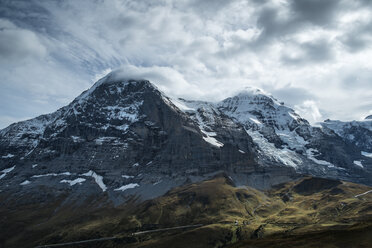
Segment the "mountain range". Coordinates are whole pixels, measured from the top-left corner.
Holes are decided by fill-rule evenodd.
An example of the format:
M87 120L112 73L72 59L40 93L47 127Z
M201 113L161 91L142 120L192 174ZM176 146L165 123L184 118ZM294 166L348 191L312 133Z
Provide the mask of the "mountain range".
M237 94L219 102L210 102L171 98L167 96L148 80L122 77L122 73L115 71L105 76L67 105L56 112L13 124L0 131L0 209L19 209L36 204L58 204L57 209L67 205L85 206L88 201L98 209L106 205L119 206L135 202L140 203L168 194L172 189L205 181L223 173L234 187L251 187L257 190L269 190L278 185L309 176L331 180L340 180L372 186L372 119L370 115L363 121L344 122L333 120L327 120L314 126L300 116L292 109L262 90L248 87Z

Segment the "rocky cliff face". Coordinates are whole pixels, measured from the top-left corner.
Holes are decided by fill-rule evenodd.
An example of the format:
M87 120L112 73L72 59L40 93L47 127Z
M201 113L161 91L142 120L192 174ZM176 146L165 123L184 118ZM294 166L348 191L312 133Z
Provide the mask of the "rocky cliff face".
M73 199L78 200L91 195L104 194L115 203L123 202L133 195L146 199L161 195L173 187L189 182L199 181L222 171L226 172L238 185L248 185L260 188L267 188L274 184L290 180L300 174L311 174L319 176L338 178L371 184L371 157L367 156L371 150L367 142L350 142L341 134L328 127L319 128L313 127L291 109L264 92L250 89L219 103L212 103L179 99L175 100L166 96L147 80L118 78L115 73L111 73L97 82L92 88L84 92L71 103L51 114L42 116L26 121L13 124L0 131L0 189L2 193L22 201L24 195L33 195L32 201L44 201L61 194L69 194ZM360 132L353 129L349 132Z
M310 174L325 177L329 177L361 182L366 183L371 183L371 169L370 171L371 160L363 156L363 149L370 151L368 142L372 136L367 134L368 130L372 122L368 121L364 122L364 128L349 130L349 132L360 137L358 141L353 143L346 139L344 134L340 132L335 132L325 127L328 122L322 123L322 128L311 126L308 121L302 118L292 109L286 106L270 95L258 89L251 88L247 88L235 96L228 98L217 104L217 108L224 113L232 118L234 121L243 125L258 147L259 156L265 165L275 162L281 163L294 168L298 173ZM368 166L363 167L359 166L361 161ZM357 133L363 133L367 136L363 136Z
M111 74L99 81L90 89L83 93L67 106L51 114L38 117L34 119L14 124L0 131L0 141L2 178L1 191L5 193L20 194L27 192L40 194L40 188L47 187L53 189L57 195L68 191L77 197L83 194L87 195L105 192L115 201L120 202L128 195L138 194L145 199L161 195L171 188L186 182L201 180L208 175L222 171L251 173L256 171L255 150L252 140L242 127L227 118L216 119L216 132L219 142L214 139L211 133L173 104L171 99L162 94L156 87L146 80L115 80ZM228 122L232 126L224 126Z

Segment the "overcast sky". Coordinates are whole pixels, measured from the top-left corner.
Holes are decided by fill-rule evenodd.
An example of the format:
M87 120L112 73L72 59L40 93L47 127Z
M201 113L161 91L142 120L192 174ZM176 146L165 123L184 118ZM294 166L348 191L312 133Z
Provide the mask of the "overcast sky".
M83 91L88 88L102 75L121 66L131 74L137 73L149 79L165 92L173 96L214 101L230 96L246 86L255 86L265 90L295 109L312 123L328 118L346 120L360 120L372 113L372 1L366 0L287 0L238 0L234 1L220 0L167 0L163 1L135 0L131 1L115 0L105 1L101 0L31 1L0 0L0 129L11 123L54 111L67 104Z

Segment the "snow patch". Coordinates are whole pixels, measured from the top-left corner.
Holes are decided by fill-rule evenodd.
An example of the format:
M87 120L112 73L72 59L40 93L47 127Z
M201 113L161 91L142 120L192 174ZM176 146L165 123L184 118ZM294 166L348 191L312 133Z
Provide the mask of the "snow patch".
M259 125L262 125L262 123L257 119L253 117L249 117L250 120Z
M327 161L317 159L314 157L316 153L319 153L319 151L315 149L311 148L306 151L306 153L308 158L314 162L320 165L324 165L330 167L336 167L333 164Z
M121 176L126 179L133 178L134 178L134 176L124 175Z
M220 142L213 137L216 136L216 133L212 132L208 132L201 129L202 133L206 135L206 137L203 136L203 139L207 142L213 145L213 146L220 147L224 146L225 145L221 142Z
M287 148L281 149L276 148L274 144L269 142L264 136L257 131L246 130L248 134L252 137L253 141L257 144L260 149L260 151L263 155L268 157L272 160L283 164L294 168L297 168L299 164L303 164L301 160L296 153L297 152L292 151Z
M75 143L83 142L84 140L84 139L78 136L70 136L73 140L74 144Z
M240 153L245 154L245 152L241 150L239 150Z
M113 190L116 191L123 191L134 188L139 186L139 184L135 183L129 183L131 184L124 185L119 188Z
M19 184L21 185L24 186L22 185L27 185L31 183L30 181L26 180L21 183Z
M212 145L217 147L221 147L225 145L224 144L218 141L214 138L209 136L205 137L203 137L204 140Z
M60 173L50 173L38 175L33 175L32 178L38 178L52 176L68 176L73 175L69 172L64 172Z
M32 167L33 168L37 167L39 165L37 164L33 164Z
M126 124L124 124L120 126L114 126L115 129L122 131L124 131L124 132L128 130L129 126Z
M112 106L108 106L101 109L106 112L108 120L109 119L122 120L126 120L132 123L138 121L138 111L139 107L143 104L143 101L139 101L134 103L128 107Z
M94 178L95 180L95 181L102 190L104 193L107 189L107 188L105 184L103 182L103 177L95 173L95 172L91 170L86 173L82 174L82 176L89 176Z
M10 154L8 154L4 156L1 157L4 159L11 158L15 156L15 155L8 153Z
M87 180L83 178L77 178L73 180L67 180L65 179L60 181L60 183L67 183L71 185L69 186L72 186L76 184L82 185L81 184L85 181Z
M299 150L303 150L303 147L308 144L308 142L304 140L304 138L298 135L295 131L291 131L287 129L281 130L276 129L275 131L278 136L279 136L281 140L287 144L288 144L289 148Z
M136 167L139 166L139 163L136 163L132 165L132 167Z
M4 173L0 175L0 179L4 178L8 173L15 169L16 166L15 165L12 167L4 169L0 172Z
M362 151L361 154L362 155L366 157L372 158L372 153L370 153Z
M354 164L362 168L364 168L364 167L361 162L362 161L353 161Z

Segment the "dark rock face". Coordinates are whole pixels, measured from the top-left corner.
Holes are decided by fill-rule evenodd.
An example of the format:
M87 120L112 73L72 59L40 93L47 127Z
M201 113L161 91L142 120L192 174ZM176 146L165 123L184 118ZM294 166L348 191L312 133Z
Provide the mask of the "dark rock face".
M43 115L30 120L13 124L0 131L0 192L19 199L27 195L39 196L27 198L46 202L51 191L54 197L68 193L76 202L86 197L104 194L109 199L115 203L121 203L133 195L146 199L161 195L176 186L205 179L222 172L226 173L236 185L247 185L259 188L266 188L292 179L303 173L325 177L338 178L371 184L371 158L361 155L361 151L369 152L368 142L358 144L350 142L329 128L315 128L289 108L280 103L276 99L261 92L245 92L216 104L206 102L169 99L147 80L116 79L114 74L109 74L66 106L49 115ZM363 168L355 165L355 161L361 161ZM358 135L359 130L353 129L349 131Z
M50 115L41 116L35 119L14 124L1 131L0 140L1 159L0 170L15 166L2 180L1 191L17 193L39 191L42 185L58 190L71 190L77 197L82 194L96 194L100 192L107 193L112 200L119 202L124 201L127 194L139 194L145 199L161 195L171 188L189 181L197 181L217 172L244 173L254 172L257 166L255 150L252 140L242 127L223 117L217 120L215 128L216 134L224 145L221 147L210 142L207 135L203 132L195 121L175 106L170 99L165 96L146 80L111 81L107 76L67 106ZM224 122L230 122L231 126L224 126Z

